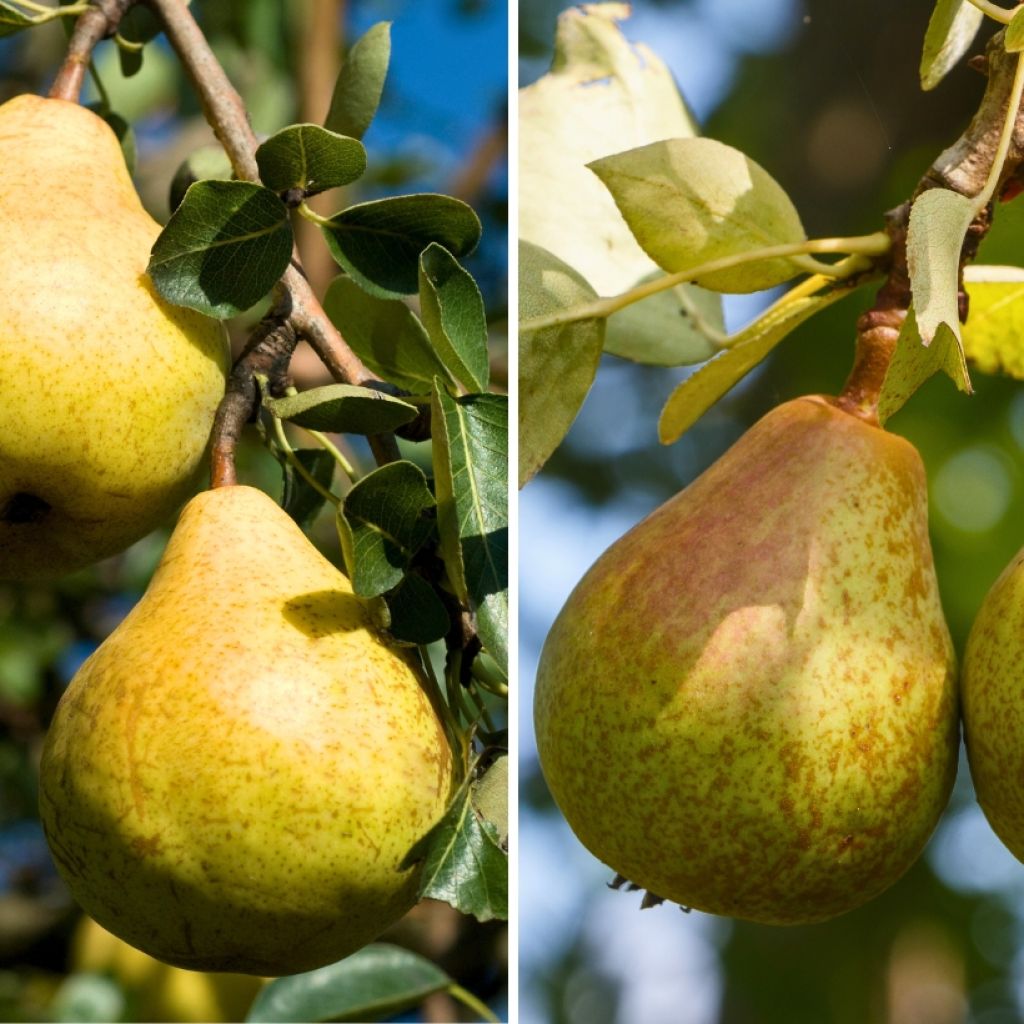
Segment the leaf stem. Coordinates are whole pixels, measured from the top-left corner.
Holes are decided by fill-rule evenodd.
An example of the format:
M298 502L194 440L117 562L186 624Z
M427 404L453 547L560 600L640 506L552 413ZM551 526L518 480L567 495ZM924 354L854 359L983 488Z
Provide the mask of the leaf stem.
M498 1024L498 1018L486 1005L470 992L453 981L447 988L449 995L461 1002L470 1009L480 1015L481 1019L492 1024Z
M332 503L336 509L341 506L341 500L330 491L324 488L302 464L295 454L289 442L285 433L282 420L271 413L271 416L275 438L289 463L296 472L326 500Z
M306 219L319 226L329 226L333 224L332 218L322 216L310 207L307 202L303 201L297 208L299 213Z
M968 0L972 5L991 18L1003 24L1009 24L1013 17L1013 12L999 6L989 0Z
M997 188L1014 135L1022 96L1024 92L1024 52L1018 54L1016 67L1008 101L1006 113L998 144L984 188L972 201L972 220L988 205Z
M689 283L699 277L752 262L817 253L844 253L867 257L884 255L890 247L890 240L886 232L877 232L870 235L847 238L828 238L761 248L717 259L644 283L618 295L602 298L587 304L526 320L519 326L522 331L533 331L582 320L604 318L625 307L680 284ZM834 265L823 264L813 261L822 277L837 278L837 269L843 266L844 274L848 277L847 260Z

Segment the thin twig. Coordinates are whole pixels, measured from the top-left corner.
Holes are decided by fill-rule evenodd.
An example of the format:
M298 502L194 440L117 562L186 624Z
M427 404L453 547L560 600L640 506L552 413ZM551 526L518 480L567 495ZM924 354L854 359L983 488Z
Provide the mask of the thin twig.
M78 17L71 35L65 57L49 92L49 98L78 102L93 51L100 41L114 33L127 10L139 0L96 0L95 5Z
M973 199L986 191L993 165L1002 150L1000 144L1007 118L1007 105L1013 94L1018 63L1017 54L1008 54L1003 45L1005 31L1000 31L989 41L984 68L989 78L985 93L971 123L956 142L940 154L918 184L909 200L887 214L887 231L893 243L888 258L888 278L876 295L874 306L859 318L857 326L857 350L854 366L838 400L847 410L872 422L876 417L880 391L912 298L906 251L906 237L912 203L926 190L938 187L949 189ZM1024 113L1017 109L1006 157L990 192L998 195L1004 186L1024 170ZM978 247L991 226L991 204L986 204L968 230L961 255L960 268L976 259ZM967 297L961 285L960 300L961 320L967 317Z
M198 94L206 117L231 161L236 177L243 180L259 181L255 156L257 142L241 98L228 78L187 6L180 0L141 0L152 9L161 22L170 43L178 55ZM354 384L383 384L381 380L366 367L330 321L295 258L280 281L286 303L286 318L299 337L306 339L337 381ZM370 437L371 448L378 463L394 461L399 455L394 435Z

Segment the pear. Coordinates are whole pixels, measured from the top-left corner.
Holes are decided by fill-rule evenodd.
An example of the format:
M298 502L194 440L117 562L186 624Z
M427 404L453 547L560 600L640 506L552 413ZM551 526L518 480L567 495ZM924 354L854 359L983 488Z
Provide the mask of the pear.
M190 969L276 975L303 971L340 959L374 938L415 904L420 871L405 860L412 847L443 815L452 789L453 757L438 711L427 694L414 656L385 645L346 578L315 549L288 516L265 493L242 485L201 493L186 506L151 583L138 604L81 668L60 701L43 749L39 802L46 835L59 870L85 912L114 934L161 961Z
M926 484L920 457L909 443L843 411L832 399L814 396L788 402L768 414L696 481L641 522L603 554L571 594L546 640L538 672L535 707L538 755L552 795L583 844L625 878L659 896L692 908L772 924L818 922L856 907L894 883L918 856L947 801L955 774L958 740L954 655L941 607L927 529Z
M0 363L0 580L56 577L125 549L173 513L190 494L225 384L228 353L223 325L193 311L169 305L160 298L146 272L150 249L161 228L140 205L113 131L98 115L71 102L23 94L0 106L0 161L4 176L0 204Z
M970 770L978 801L994 831L1017 859L1024 860L1024 655L1021 644L1024 633L1024 549L1017 554L990 589L978 611L965 648L961 679L964 732Z

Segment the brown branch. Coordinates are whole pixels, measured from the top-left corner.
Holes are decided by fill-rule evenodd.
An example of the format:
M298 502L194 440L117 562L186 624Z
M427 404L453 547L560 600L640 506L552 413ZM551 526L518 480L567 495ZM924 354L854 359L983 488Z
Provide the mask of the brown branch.
M988 75L988 83L977 112L959 139L940 154L922 178L909 199L886 215L888 232L893 242L888 258L888 277L876 296L874 305L857 320L857 347L854 365L837 402L853 414L877 423L877 407L881 389L904 320L912 299L906 249L906 238L912 204L926 190L939 187L952 190L971 198L982 193L997 151L1019 55L1007 53L1003 46L1005 30L996 33L989 42L984 63L974 65ZM960 257L960 319L967 318L967 297L962 285L962 268L976 258L979 246L991 226L991 205L980 213L968 230ZM995 194L1024 173L1024 112L1017 110L1013 138Z
M94 6L77 19L69 41L66 54L49 92L49 98L78 102L92 53L98 43L114 33L125 14L139 0L94 0Z
M187 6L180 0L141 0L154 11L198 94L207 119L225 150L238 179L259 182L259 175L254 153L258 145L241 98L228 78ZM282 277L280 284L284 315L297 336L306 339L337 381L362 385L384 383L364 365L331 322L301 270L297 257L293 256L292 264ZM369 439L375 458L380 465L398 458L397 443L392 435L379 435ZM232 437L217 435L215 426L214 449L219 460L214 469L214 478L224 480L228 474L221 464L231 451ZM218 416L218 424L222 426L226 419Z

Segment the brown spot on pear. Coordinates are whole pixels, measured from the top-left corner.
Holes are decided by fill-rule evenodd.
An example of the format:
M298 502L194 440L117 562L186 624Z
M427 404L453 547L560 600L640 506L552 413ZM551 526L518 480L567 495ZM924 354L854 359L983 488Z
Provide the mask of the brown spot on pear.
M827 397L807 397L786 403L763 418L702 476L628 532L595 563L568 599L545 643L537 678L535 717L540 761L553 796L579 838L595 855L640 886L688 907L774 924L820 921L856 907L894 883L919 855L947 801L956 769L958 729L954 655L940 603L928 533L925 478L919 456L909 443L841 410Z

